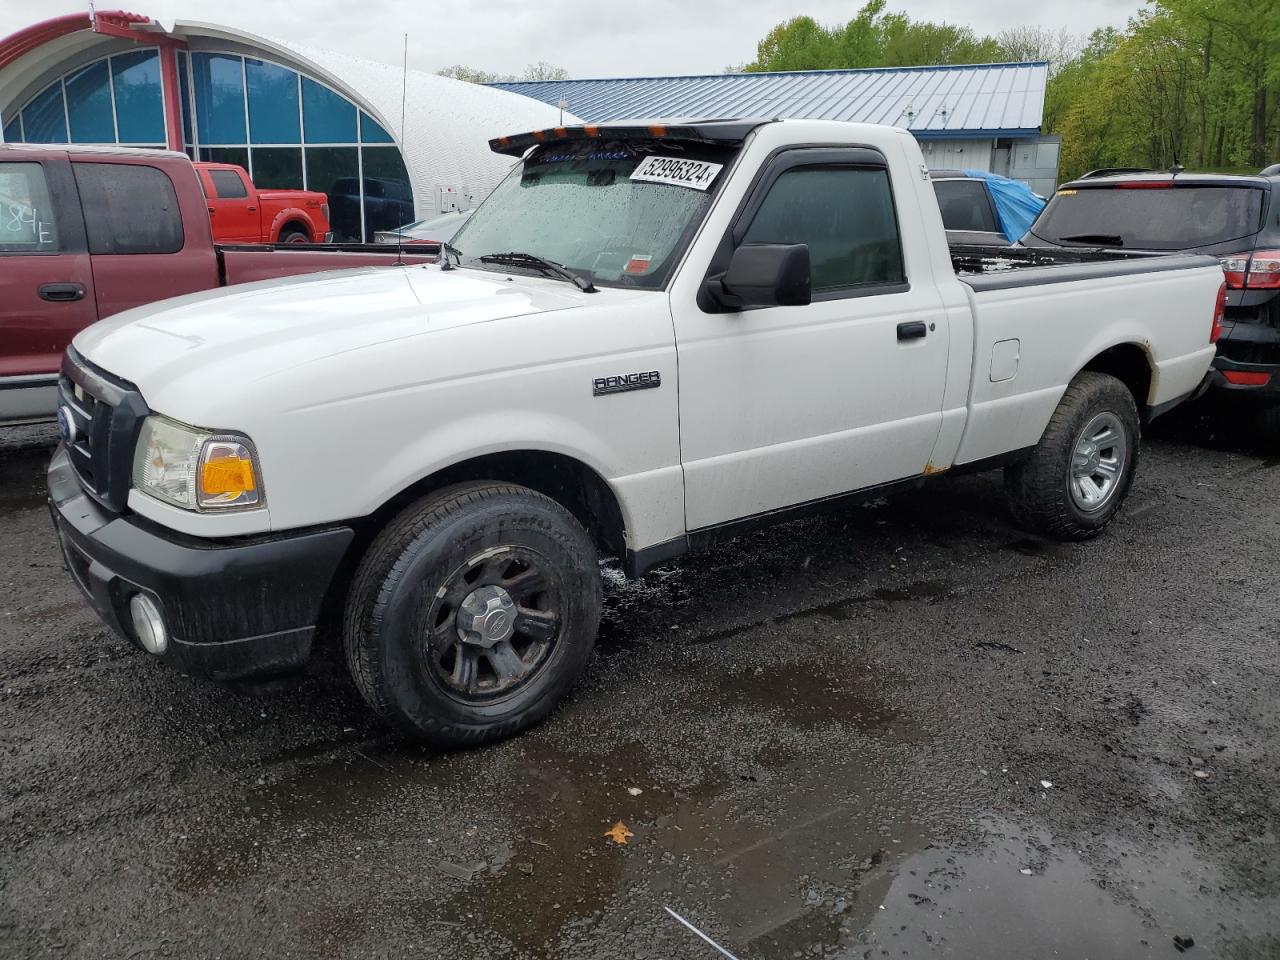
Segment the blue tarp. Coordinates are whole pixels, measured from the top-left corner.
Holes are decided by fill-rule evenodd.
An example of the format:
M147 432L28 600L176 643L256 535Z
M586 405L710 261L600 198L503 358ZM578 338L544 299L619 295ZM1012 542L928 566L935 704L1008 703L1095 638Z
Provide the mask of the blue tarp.
M985 171L966 168L965 176L984 180L993 199L1001 232L1009 243L1015 243L1023 237L1046 204L1045 200L1039 197L1024 183Z

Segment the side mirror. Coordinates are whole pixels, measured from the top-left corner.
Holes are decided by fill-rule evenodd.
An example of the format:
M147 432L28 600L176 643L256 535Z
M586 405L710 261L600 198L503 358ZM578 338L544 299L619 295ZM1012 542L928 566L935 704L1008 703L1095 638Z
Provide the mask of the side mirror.
M768 306L802 306L811 303L811 278L809 249L806 244L744 244L734 250L725 274L709 278L706 285L706 292L717 306L724 310L737 310L745 307Z

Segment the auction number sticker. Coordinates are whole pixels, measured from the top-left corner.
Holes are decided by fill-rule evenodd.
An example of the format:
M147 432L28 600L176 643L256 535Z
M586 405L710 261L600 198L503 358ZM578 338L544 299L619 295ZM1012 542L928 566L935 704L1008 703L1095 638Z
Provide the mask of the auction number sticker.
M705 191L712 183L724 165L673 157L647 156L635 169L630 176L630 180L683 186Z

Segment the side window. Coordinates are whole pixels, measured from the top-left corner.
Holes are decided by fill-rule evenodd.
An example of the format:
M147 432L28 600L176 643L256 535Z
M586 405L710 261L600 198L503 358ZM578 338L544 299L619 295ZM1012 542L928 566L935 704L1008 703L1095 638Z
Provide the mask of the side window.
M984 183L979 180L947 180L934 182L934 187L942 215L944 226L947 230L998 232L999 228L995 221L990 200Z
M221 169L209 170L209 175L219 199L239 199L248 197L247 189L242 179L236 171Z
M73 164L84 214L90 254L167 254L179 251L184 245L183 225L175 191L170 178L160 169L146 165L78 162Z
M2 162L0 166L0 254L9 253L54 252L59 250L58 233L51 199L43 167L37 162Z
M799 167L783 172L770 188L745 235L743 243L806 243L809 247L814 294L877 285L901 284L906 280L899 235L887 171L872 167Z

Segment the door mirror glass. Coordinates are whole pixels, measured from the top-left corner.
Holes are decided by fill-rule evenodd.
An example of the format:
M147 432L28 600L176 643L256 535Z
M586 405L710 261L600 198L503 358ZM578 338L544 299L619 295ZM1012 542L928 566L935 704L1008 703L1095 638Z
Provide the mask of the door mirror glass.
M747 243L740 246L734 251L725 274L707 280L707 289L713 301L724 310L737 310L748 307L808 305L811 301L811 280L809 248L807 244L759 244Z

